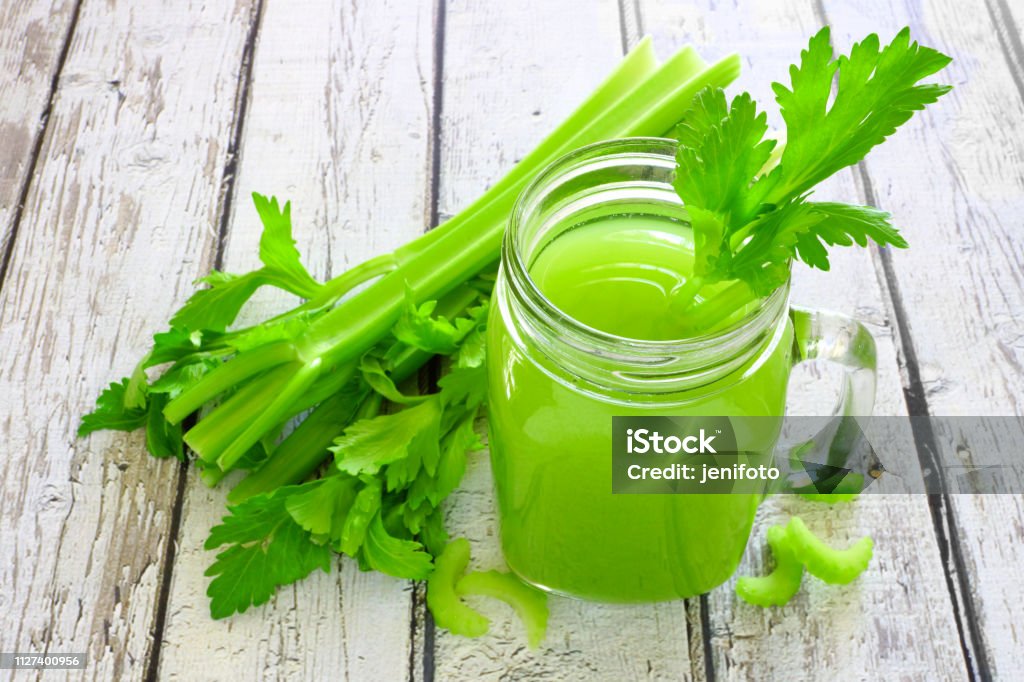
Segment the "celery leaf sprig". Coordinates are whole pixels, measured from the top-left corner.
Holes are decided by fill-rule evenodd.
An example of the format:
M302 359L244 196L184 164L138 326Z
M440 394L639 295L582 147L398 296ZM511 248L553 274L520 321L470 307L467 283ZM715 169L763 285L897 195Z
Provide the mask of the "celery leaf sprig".
M676 309L685 315L690 332L705 330L724 320L744 304L771 293L788 280L791 261L796 258L815 268L829 270L828 247L874 243L902 248L908 246L885 212L873 207L808 200L815 186L841 169L857 163L918 111L950 90L951 86L919 82L949 64L950 57L910 40L909 29L901 30L889 45L882 47L874 33L853 46L849 54L833 58L827 26L813 36L799 63L790 67L790 85L772 84L786 127L786 146L779 156L776 140L766 138L768 122L749 94L743 92L728 103L721 88L705 88L674 132L678 143L675 189L684 203L694 232L694 278L677 293ZM703 287L724 282L709 296L701 296Z

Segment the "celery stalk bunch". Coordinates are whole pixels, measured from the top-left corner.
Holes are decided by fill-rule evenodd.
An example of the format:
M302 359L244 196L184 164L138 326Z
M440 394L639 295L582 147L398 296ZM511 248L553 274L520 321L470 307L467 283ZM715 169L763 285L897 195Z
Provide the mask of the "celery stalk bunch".
M223 617L268 600L278 586L298 580L317 568L328 570L332 551L348 555L365 568L412 580L427 578L447 541L440 505L461 479L468 453L481 446L473 426L482 408L485 389L483 327L505 226L518 193L541 169L566 152L591 143L621 137L666 135L681 121L699 91L732 83L740 69L735 54L708 65L688 46L659 64L647 38L623 59L606 80L560 125L501 180L456 216L391 253L377 256L323 283L307 272L292 238L291 206L257 194L252 198L263 225L259 269L242 275L215 271L198 281L203 285L174 316L129 377L111 384L99 397L96 410L82 419L81 436L99 429L145 430L147 447L153 456L185 458L188 446L206 484L217 485L234 471L247 472L229 491L229 515L211 531L206 547L220 551L209 571L212 616ZM297 295L302 303L254 326L237 327L234 319L255 291L269 285ZM447 357L447 370L434 394L408 395L398 387L436 356Z

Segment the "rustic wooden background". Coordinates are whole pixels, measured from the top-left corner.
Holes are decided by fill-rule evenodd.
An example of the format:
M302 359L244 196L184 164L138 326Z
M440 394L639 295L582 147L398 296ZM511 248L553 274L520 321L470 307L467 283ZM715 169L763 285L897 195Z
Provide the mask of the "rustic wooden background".
M1024 669L1024 507L1021 497L872 496L837 510L777 499L764 505L757 531L797 510L838 542L870 531L877 541L876 559L858 584L836 589L811 581L788 607L761 611L736 601L731 584L687 602L619 608L553 598L550 635L541 652L530 652L510 611L494 606L492 634L476 642L448 636L425 619L422 589L344 564L280 592L269 605L221 623L208 619L203 538L222 510L223 492L209 490L177 463L148 460L139 436L107 433L76 441L76 422L108 380L126 374L197 278L213 266L237 271L255 264L258 227L247 193L272 192L294 200L298 241L315 273L324 276L404 242L460 208L494 181L580 101L644 32L653 35L661 55L690 42L710 59L736 50L744 57L741 85L769 104L770 88L819 25L832 24L837 48L875 30L887 38L908 23L917 38L956 57L943 76L957 88L858 167L833 179L820 194L890 209L913 245L909 252L848 251L826 277L798 271L795 300L851 313L870 324L880 346L879 414L1024 414L1024 46L1024 7L1012 0L783 0L739 3L732 0L347 0L2 0L0 18L0 651L89 652L88 679L605 680L654 679L1019 679ZM480 456L454 502L453 530L474 540L479 565L499 563L486 456ZM814 410L807 393L818 378L813 367L797 381L793 409ZM742 572L762 570L762 541L752 542ZM265 296L252 315L281 301ZM1 671L16 680L36 673Z

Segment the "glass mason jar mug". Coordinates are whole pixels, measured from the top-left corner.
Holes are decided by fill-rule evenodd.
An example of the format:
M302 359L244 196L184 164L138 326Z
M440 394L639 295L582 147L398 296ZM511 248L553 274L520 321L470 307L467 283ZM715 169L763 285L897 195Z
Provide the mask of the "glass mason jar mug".
M499 509L503 552L509 567L530 584L561 594L602 601L643 602L688 597L708 591L731 577L743 553L762 494L612 494L612 416L759 416L779 419L771 438L777 438L785 408L787 382L794 363L813 358L835 361L846 369L838 414L869 414L874 400L874 344L868 331L848 318L790 309L788 284L700 336L673 339L671 294L686 282L686 269L692 266L693 244L684 207L672 187L676 150L672 140L637 138L600 143L581 149L553 163L520 195L506 233L488 327L487 349L491 459Z

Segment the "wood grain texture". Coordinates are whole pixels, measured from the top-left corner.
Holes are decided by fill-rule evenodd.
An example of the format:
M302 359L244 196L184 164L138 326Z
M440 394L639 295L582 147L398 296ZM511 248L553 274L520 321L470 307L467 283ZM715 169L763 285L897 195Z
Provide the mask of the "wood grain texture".
M884 208L913 219L905 228L913 247L892 264L920 375L918 388L931 413L945 415L1024 414L1024 200L1024 142L1024 105L1012 56L1004 52L989 6L980 0L968 2L827 3L826 13L838 28L834 41L844 47L867 26L889 34L909 24L915 36L955 58L942 77L955 86L952 93L870 158L865 167L875 196ZM1024 635L1020 628L1024 590L1015 569L1024 563L1024 500L1019 496L959 496L950 497L947 520L959 541L960 565L979 628L981 666L997 679L1020 675Z
M327 0L304 4L302 12L283 0L270 0L265 6L255 56L237 174L237 190L224 252L223 268L240 273L258 266L259 221L249 196L253 190L291 200L295 236L310 272L322 278L337 274L371 256L391 250L423 232L429 224L430 128L433 111L433 3L428 0L338 4ZM201 548L207 534L225 513L225 488L209 490L192 474L184 498L181 546L174 568L160 672L164 679L338 679L358 681L406 679L410 663L411 584L377 573L360 572L353 561L337 561L330 575L319 572L294 586L281 589L268 605L217 623L210 620L204 573L216 553ZM242 314L252 323L296 304L287 294L264 292Z
M614 2L591 3L586 12L575 1L512 3L450 2L445 39L440 207L443 214L452 214L492 183L576 107L621 59L622 45L618 9ZM526 648L521 624L507 607L491 601L474 602L492 621L490 634L478 640L469 640L438 630L434 655L436 680L586 680L691 679L693 667L690 658L687 614L682 602L645 606L612 606L552 597L548 640L536 653ZM474 455L462 485L447 505L449 533L470 538L473 549L472 568L502 567L488 453Z
M87 679L140 679L152 644L150 640L178 464L153 462L145 453L140 435L97 434L84 441L74 438L79 419L113 375L127 375L184 294L213 243L218 188L231 121L241 46L249 19L248 3L116 1L85 4L62 76L0 302L0 439L5 445L0 467L0 650L88 652Z
M735 578L711 593L709 618L715 675L725 679L821 679L854 670L869 679L937 679L962 677L965 672L957 631L927 502L923 496L864 495L856 504L830 507L787 496L770 499L761 508L739 575L765 574L764 530L797 514L840 547L869 532L876 541L875 559L856 584L838 589L807 577L801 593L786 608L764 610L744 604L734 593ZM652 0L641 2L641 23L664 52L688 42L712 60L734 50L744 57L743 73L732 91L750 91L768 114L774 128L782 127L769 84L786 78L788 65L798 59L800 49L821 24L812 1L796 0L766 4L697 2L684 7ZM871 252L861 249L837 249L832 257L832 271L825 273L799 265L794 268L793 303L840 312L865 322L874 335L878 349L878 388L875 415L906 415L898 356L884 290ZM839 375L824 366L798 366L788 401L789 414L828 414L835 398L827 392ZM861 204L856 174L847 170L823 185L815 196ZM900 476L921 479L910 444L907 462L888 463ZM914 214L896 214L901 225Z
M222 210L228 211L223 267L237 272L255 265L259 225L247 195L254 190L293 199L298 242L314 274L325 276L406 241L426 228L434 208L449 216L493 183L586 95L645 30L663 55L688 41L709 59L737 50L745 60L739 88L770 104L770 88L825 16L839 49L872 30L887 38L902 25L957 59L944 75L957 89L875 152L864 168L838 175L818 193L841 201L874 202L894 214L913 247L885 257L855 250L836 257L832 273L797 270L793 300L850 314L867 323L879 344L879 414L905 414L905 393L934 414L1023 414L1024 404L1024 54L1020 46L1024 9L1007 0L784 0L772 3L651 0L447 1L438 178L432 177L436 5L444 0L288 3L266 0L238 159L227 158L236 124L241 57L257 0L85 0L43 138L39 125L73 11L73 0L0 1L0 254L38 138L41 149L0 299L0 586L0 650L89 651L88 679L142 679L151 657L178 466L147 457L139 434L73 438L78 419L109 380L126 373L215 258ZM266 606L221 623L209 620L202 542L223 511L223 490L207 490L189 473L158 669L160 679L232 679L704 679L706 635L715 679L817 679L851 673L873 679L1015 679L1022 668L1024 498L955 496L939 507L939 530L925 497L866 496L855 505L827 508L784 497L763 504L740 575L765 572L764 530L796 513L838 545L871 532L877 556L861 581L839 589L809 579L792 605L764 612L736 600L732 580L701 601L621 608L552 598L549 639L538 653L525 648L521 624L508 609L491 601L472 602L492 619L491 634L472 641L425 629L423 609L410 585L342 563L281 592ZM476 455L449 508L449 529L473 542L475 569L502 566L487 452ZM819 413L835 374L810 364L795 374L790 411ZM290 300L262 293L243 316L252 321ZM226 206L221 192L225 167L234 168L235 199Z
M60 66L60 59L69 27L73 19L75 2L71 0L19 0L0 4L0 72L3 76L0 80L0 261L7 249L16 213L16 206L22 193L48 112L53 81Z

